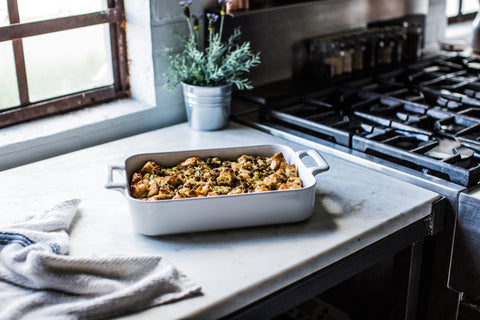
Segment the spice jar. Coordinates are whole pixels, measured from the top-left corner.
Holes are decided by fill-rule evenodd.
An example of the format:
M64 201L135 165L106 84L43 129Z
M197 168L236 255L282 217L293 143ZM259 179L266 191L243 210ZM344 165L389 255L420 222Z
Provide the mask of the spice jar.
M406 40L405 53L404 57L406 61L411 62L416 60L421 57L422 53L423 34L423 30L422 26L418 23L412 22L404 22L404 27L406 31Z
M341 43L338 39L333 39L332 43L333 55L333 74L335 77L343 74L344 52L343 47Z
M349 38L344 38L339 40L339 44L341 49L343 52L342 70L342 74L348 74L352 73L353 69L353 60L354 50L352 42Z
M376 29L371 29L373 30L368 30L365 34L365 48L364 71L370 71L375 69L377 57L376 56L376 50L378 38Z
M376 61L378 66L388 66L392 64L393 43L386 33L381 32L378 36L377 47L376 46L377 61Z
M310 46L310 63L312 67L312 71L315 78L324 79L331 79L334 75L334 49L333 44L330 40L322 38L316 38L311 41Z
M311 53L309 48L310 44L310 41L306 40L295 42L292 46L292 77L299 79L307 77L312 77L313 73Z
M353 54L353 71L356 72L360 72L362 71L364 67L365 51L365 38L362 36L355 36L354 40L353 49L354 47Z
M404 44L405 42L406 36L405 32L403 28L399 26L396 26L391 29L391 33L394 43L394 45L392 55L392 63L395 65L399 65L402 63L403 57Z

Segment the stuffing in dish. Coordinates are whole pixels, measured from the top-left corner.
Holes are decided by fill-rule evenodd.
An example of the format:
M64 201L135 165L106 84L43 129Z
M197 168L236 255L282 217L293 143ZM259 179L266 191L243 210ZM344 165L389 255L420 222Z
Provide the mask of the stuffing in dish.
M297 189L302 188L302 182L298 175L296 164L287 164L282 153L278 153L271 157L251 156L243 155L235 161L223 161L215 157L208 158L204 160L197 157L191 157L173 167L162 167L152 161L147 161L140 171L133 173L130 184L131 194L134 198L145 200L156 200L238 194L276 190Z

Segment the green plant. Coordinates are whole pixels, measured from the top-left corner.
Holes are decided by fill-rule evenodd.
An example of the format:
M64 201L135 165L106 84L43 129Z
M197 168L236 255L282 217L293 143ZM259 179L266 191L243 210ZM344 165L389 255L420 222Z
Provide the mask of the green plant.
M202 86L218 86L228 84L234 85L240 90L253 88L250 81L242 75L249 72L251 68L257 66L260 62L260 54L252 52L249 42L237 43L241 35L240 28L235 29L226 41L222 41L222 36L227 4L231 3L231 0L217 0L221 6L220 15L220 24L218 32L214 29L219 16L212 13L207 14L208 24L208 32L207 45L204 49L200 42L199 23L200 16L190 14L191 1L180 1L179 3L183 9L188 26L189 32L185 38L177 34L184 49L177 53L170 48L166 48L165 52L169 65L169 69L165 75L165 86L170 92L181 82L193 85Z

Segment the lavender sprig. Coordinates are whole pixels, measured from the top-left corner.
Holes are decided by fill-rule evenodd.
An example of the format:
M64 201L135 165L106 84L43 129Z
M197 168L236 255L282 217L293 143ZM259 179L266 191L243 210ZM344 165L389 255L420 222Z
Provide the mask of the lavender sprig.
M219 32L220 36L223 34L224 16L226 15L227 8L227 5L232 3L232 0L218 0L219 5L220 3L221 8L220 13L221 17L220 28Z
M189 28L190 34L191 37L195 37L194 35L194 31L191 20L190 21L191 16L190 9L190 5L192 4L192 0L188 0L186 1L179 1L179 4L183 9L184 16L187 22Z
M198 44L199 47L200 45L200 37L199 33L200 25L199 20L202 16L202 14L198 15L192 15L193 25L193 27L195 35L196 40Z
M208 21L209 40L209 43L212 43L215 29L215 23L218 19L219 16L216 14L212 13L208 13L206 14Z
M182 7L183 7L184 12L184 16L188 19L190 18L190 10L189 8L192 3L192 1L190 0L186 1L179 1L179 5Z

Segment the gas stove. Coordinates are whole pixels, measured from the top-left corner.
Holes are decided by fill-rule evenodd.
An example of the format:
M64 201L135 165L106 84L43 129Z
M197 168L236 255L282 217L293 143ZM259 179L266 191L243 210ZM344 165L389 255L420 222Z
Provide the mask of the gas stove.
M379 170L438 193L448 199L450 203L446 223L446 231L440 245L437 270L443 269L440 265L446 265L443 283L448 283L448 289L458 294L457 315L465 305L474 306L480 312L480 245L478 241L480 235L480 161L480 59L469 56L444 54L427 58L373 74L354 74L328 81L316 79L291 79L265 85L237 97L233 103L232 119L293 141L319 148L328 146L360 163L375 167Z
M290 128L340 145L385 159L443 179L465 187L476 185L480 180L480 84L476 67L480 65L480 60L458 56L440 56L373 76L365 77L309 92L292 92L288 95L265 94L261 95L252 92L248 99L258 102L257 122L265 125L272 124L278 127Z

